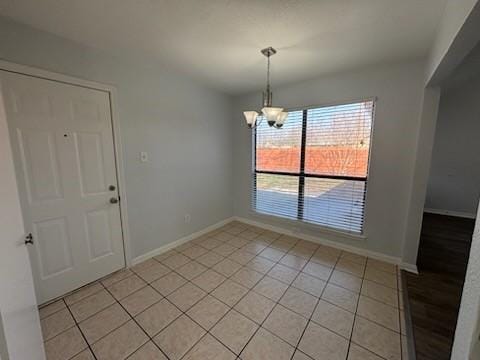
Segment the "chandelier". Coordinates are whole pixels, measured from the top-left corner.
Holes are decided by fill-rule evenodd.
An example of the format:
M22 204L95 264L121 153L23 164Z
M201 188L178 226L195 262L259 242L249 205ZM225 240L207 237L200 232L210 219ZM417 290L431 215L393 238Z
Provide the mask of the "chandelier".
M282 127L289 113L283 111L283 108L279 107L272 107L272 93L270 89L270 57L274 55L277 51L272 47L268 47L260 51L267 59L267 80L266 89L263 93L263 106L261 112L266 119L269 126L277 128L277 129ZM263 118L257 123L257 119L260 113L256 111L245 111L244 114L247 124L249 128L254 128L260 124Z

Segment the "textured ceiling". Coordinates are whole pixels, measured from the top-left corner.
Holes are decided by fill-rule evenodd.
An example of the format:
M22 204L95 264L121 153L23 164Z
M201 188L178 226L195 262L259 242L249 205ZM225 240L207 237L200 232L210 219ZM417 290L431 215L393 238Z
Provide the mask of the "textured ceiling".
M265 62L258 50L269 45L278 48L278 54L272 58L272 86L303 80L312 77L384 62L390 62L425 56L430 49L446 0L70 0L0 0L0 13L15 20L84 44L110 51L151 56L170 64L212 86L229 93L239 93L263 87L265 77Z

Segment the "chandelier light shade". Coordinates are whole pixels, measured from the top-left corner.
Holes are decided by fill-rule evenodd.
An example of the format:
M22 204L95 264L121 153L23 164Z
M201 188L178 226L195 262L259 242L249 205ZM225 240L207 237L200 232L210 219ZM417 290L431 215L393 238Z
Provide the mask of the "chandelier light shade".
M278 114L275 126L278 128L282 127L288 116L288 112L283 112L283 111L279 114Z
M283 109L284 108L274 107L264 107L263 109L262 107L262 112L265 116L269 125L272 126L275 124L280 113L282 113Z
M255 127L258 114L256 111L245 111L244 114L247 124L250 128Z
M254 111L245 111L244 113L245 119L249 128L254 128L260 124L261 120L257 123L257 118L261 112L266 119L269 126L277 128L281 128L285 122L288 116L288 113L283 111L284 109L280 107L276 107L272 106L272 93L270 87L270 57L276 53L276 49L269 47L262 50L261 51L262 54L267 57L267 80L266 89L263 93L263 107L260 112Z

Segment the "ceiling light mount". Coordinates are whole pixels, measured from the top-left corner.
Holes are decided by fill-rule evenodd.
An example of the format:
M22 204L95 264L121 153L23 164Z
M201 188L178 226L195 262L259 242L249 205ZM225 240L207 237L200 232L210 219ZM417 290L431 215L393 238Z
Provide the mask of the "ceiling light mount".
M272 47L268 47L261 50L261 52L267 59L267 71L266 88L263 94L263 99L261 112L267 120L268 125L277 129L282 127L289 113L283 111L283 108L277 107L272 107L272 100L273 98L270 83L270 57L276 54L278 52ZM259 116L259 112L255 111L245 111L244 114L247 124L249 128L254 128L260 124L262 119L257 123L257 117Z
M278 52L272 47L268 47L261 50L261 53L268 58L269 57L274 55Z

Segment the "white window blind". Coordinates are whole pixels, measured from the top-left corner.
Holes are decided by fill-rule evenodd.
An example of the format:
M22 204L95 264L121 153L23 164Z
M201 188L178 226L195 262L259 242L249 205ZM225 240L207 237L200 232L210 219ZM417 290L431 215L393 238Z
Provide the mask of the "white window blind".
M255 154L254 163L252 207L257 212L311 223L338 230L356 234L363 234L366 186L368 175L369 154L374 110L374 102L370 100L340 105L329 106L290 112L283 129L270 128L263 120L254 133Z

